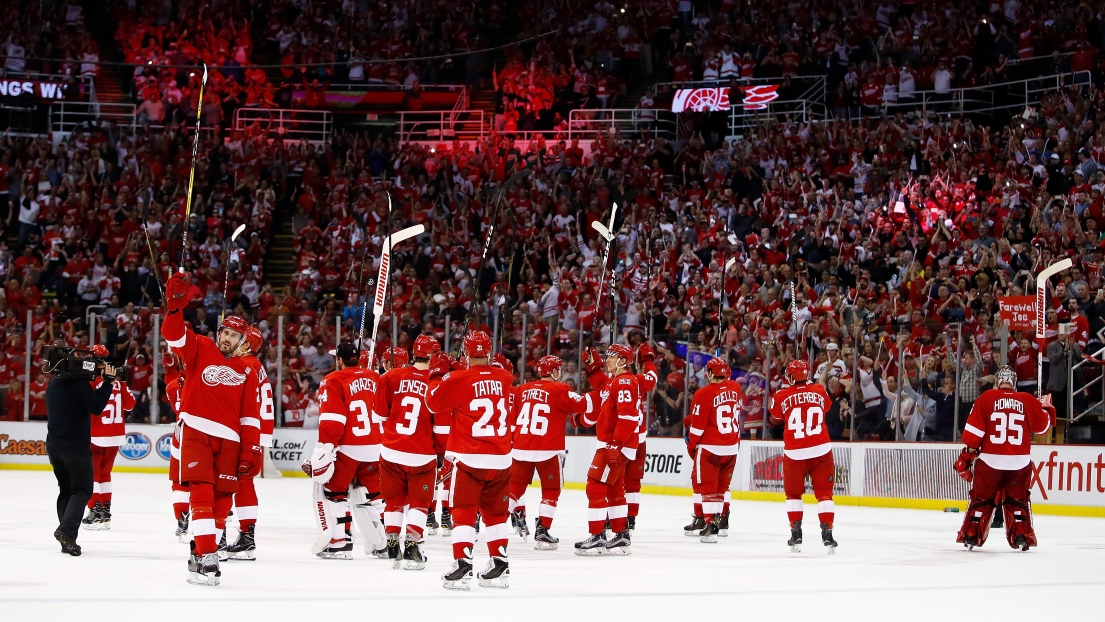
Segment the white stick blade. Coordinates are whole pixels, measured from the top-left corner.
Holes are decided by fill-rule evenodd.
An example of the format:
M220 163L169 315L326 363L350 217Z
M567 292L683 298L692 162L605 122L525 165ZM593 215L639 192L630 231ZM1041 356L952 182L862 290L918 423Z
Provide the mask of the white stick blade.
M608 228L597 221L594 221L592 224L593 229L595 229L608 243L613 239L613 235Z
M736 262L736 258L731 258L726 262L725 266L725 270L727 271L732 268L732 267Z
M231 241L235 241L241 234L245 230L246 226L244 223L238 226L231 236Z
M389 237L392 248L396 244L412 237L420 235L426 230L423 224L418 224L411 227L406 228L398 232L393 234Z

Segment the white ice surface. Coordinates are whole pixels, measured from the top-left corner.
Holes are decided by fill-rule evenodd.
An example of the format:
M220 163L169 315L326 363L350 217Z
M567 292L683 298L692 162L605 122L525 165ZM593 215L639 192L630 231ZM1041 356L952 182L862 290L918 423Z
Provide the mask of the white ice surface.
M572 543L585 537L585 499L581 491L564 491L552 533L562 539L559 551L537 551L516 537L511 540L511 586L507 591L474 587L470 593L445 592L438 577L451 563L451 549L443 536L428 536L429 567L421 572L391 570L389 562L358 556L352 561L325 561L308 553L316 534L306 479L259 480L258 561L223 563L222 585L213 589L186 584L186 545L175 541L168 480L162 475L115 474L112 530L81 532L82 558L64 556L53 539L55 483L49 472L0 471L0 620L45 622L59 619L233 621L274 620L469 620L535 620L633 622L645 620L970 620L1105 620L1105 519L1037 516L1039 548L1025 554L1008 548L1002 533L993 532L985 548L968 552L953 541L963 514L838 506L835 534L841 546L835 556L826 555L818 540L814 507L806 505L807 540L802 553L793 555L785 545L788 534L782 503L738 502L733 505L730 536L711 546L681 534L690 512L690 498L644 495L631 557L580 558L572 553ZM486 546L476 544L477 571L487 562ZM536 514L537 491L529 489L530 516Z

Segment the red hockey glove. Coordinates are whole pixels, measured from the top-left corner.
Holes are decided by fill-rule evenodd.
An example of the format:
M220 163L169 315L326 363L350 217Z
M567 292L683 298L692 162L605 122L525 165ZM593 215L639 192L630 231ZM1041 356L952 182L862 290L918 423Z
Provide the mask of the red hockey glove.
M587 348L584 353L583 361L586 373L589 376L601 371L603 371L604 363L598 351L594 348Z
M240 455L240 463L238 469L239 475L254 477L260 473L263 465L263 448L258 445L242 447Z
M655 352L649 344L643 343L638 350L639 361L643 364L655 361Z
M579 428L586 427L584 424L582 414L580 413L574 413L569 416L568 422L571 426L575 428Z
M621 447L611 445L604 448L604 456L608 465L616 465L621 463L625 456L621 452Z
M978 455L978 451L965 447L952 467L959 475L963 479L968 482L973 482L973 475L972 466Z
M429 362L430 366L429 370L431 379L435 380L439 379L450 372L452 360L444 351L439 350L432 354Z
M189 301L187 295L191 288L191 277L190 273L184 272L177 272L172 274L166 284L166 306L169 312L173 312L182 310L187 307Z

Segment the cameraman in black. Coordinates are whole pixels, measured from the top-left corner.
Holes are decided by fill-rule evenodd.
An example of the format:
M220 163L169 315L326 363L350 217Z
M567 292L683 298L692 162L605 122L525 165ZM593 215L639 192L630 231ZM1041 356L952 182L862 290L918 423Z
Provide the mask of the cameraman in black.
M75 556L81 555L81 548L76 542L80 521L92 493L93 473L91 446L91 417L102 413L111 396L116 370L113 366L98 360L81 360L70 353L57 361L48 361L45 371L53 376L45 392L48 423L46 449L60 490L57 502L59 526L53 534L61 545L62 552ZM91 389L90 380L101 374L104 381L99 389Z

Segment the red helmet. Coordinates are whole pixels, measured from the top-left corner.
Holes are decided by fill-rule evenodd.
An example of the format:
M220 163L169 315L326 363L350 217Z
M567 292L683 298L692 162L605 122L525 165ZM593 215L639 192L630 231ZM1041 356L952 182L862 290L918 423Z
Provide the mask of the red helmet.
M93 355L104 357L109 356L109 352L105 345L100 344L92 345L90 349Z
M706 366L707 370L711 376L729 379L731 375L731 370L728 364L723 359L715 357L708 361Z
M785 369L786 375L792 383L808 381L810 372L809 366L805 361L796 359L788 363Z
M219 326L219 330L225 328L236 331L245 337L250 327L248 323L242 318L238 316L231 315L226 317Z
M509 359L507 359L501 352L495 354L493 358L492 365L499 367L507 371L513 375L514 371L513 365Z
M476 330L478 331L471 331L466 335L463 345L465 354L470 358L487 358L491 355L492 345L491 337L484 331Z
M606 356L610 356L614 355L623 358L627 361L631 360L633 356L633 352L631 347L625 344L614 344L606 347Z
M358 367L366 369L372 369L371 361L369 359L369 354L368 350L363 350L363 348L360 352L358 362Z
M409 353L404 349L396 347L391 347L384 351L383 356L383 361L391 363L393 368L398 368L408 366L410 357Z
M417 359L421 358L425 359L429 359L434 352L441 350L441 347L437 339L432 336L423 334L418 336L415 340L413 346L413 356Z
M536 363L536 371L539 377L544 378L552 377L555 372L563 368L563 362L558 356L542 356Z
M260 330L254 327L248 327L246 334L246 338L249 350L254 354L257 354L260 350L263 344L263 336Z

